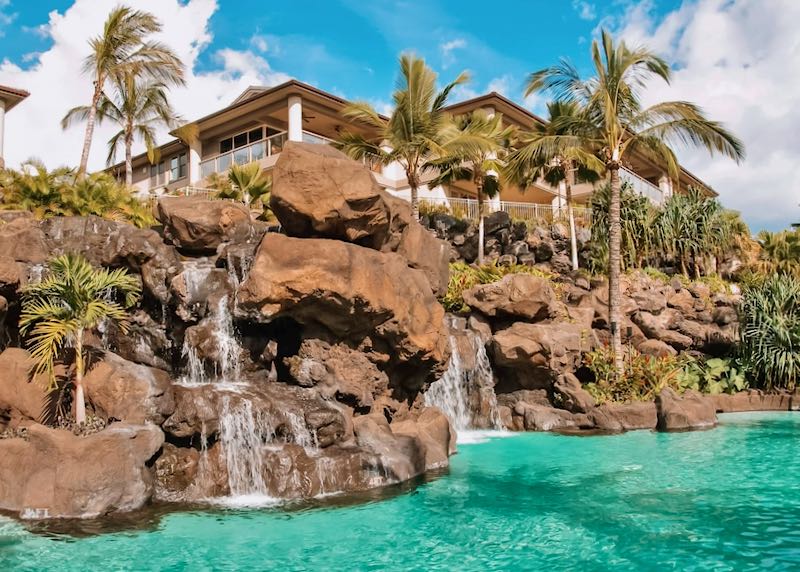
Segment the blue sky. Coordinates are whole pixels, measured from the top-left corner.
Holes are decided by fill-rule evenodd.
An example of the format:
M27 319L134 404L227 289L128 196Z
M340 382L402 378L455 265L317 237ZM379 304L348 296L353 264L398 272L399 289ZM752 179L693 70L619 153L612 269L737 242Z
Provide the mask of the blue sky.
M466 68L474 78L463 94L482 93L490 87L502 87L507 96L522 102L521 92L526 74L566 56L584 66L588 63L588 42L602 21L614 26L633 2L626 1L598 2L562 0L504 1L502 17L483 16L488 12L485 0L448 1L398 0L365 2L357 0L311 0L307 2L265 2L261 0L222 0L208 23L214 39L205 46L197 61L196 71L209 71L222 67L217 52L223 48L254 51L266 55L272 68L348 98L388 101L394 83L398 53L411 50L425 57L446 81ZM54 41L41 31L52 10L62 12L71 6L74 0L0 0L3 14L0 54L23 68L36 64L31 55L47 50ZM679 5L677 0L653 2L654 13L665 13Z
M568 56L582 71L589 71L589 44L602 26L629 42L648 45L674 65L672 85L652 84L644 95L646 103L669 99L690 100L702 106L712 118L722 121L744 140L749 157L740 165L696 151L678 149L682 163L717 190L724 205L742 211L753 230L782 228L800 219L800 186L795 170L800 161L800 112L796 109L800 87L800 50L795 23L800 21L800 0L516 0L494 3L472 0L318 0L271 2L263 0L126 0L131 6L151 11L164 22L163 40L177 51L188 66L188 87L171 91L174 106L188 120L227 106L248 84L274 85L294 77L349 99L366 100L385 112L391 100L400 52L411 51L421 54L446 82L467 69L474 80L453 95L462 99L495 90L541 113L544 102L542 98L521 99L526 74ZM98 33L109 10L121 0L0 0L0 83L29 90L32 95L6 117L6 162L13 166L34 155L52 166L77 163L82 134L80 126L63 132L58 122L68 108L88 103L91 84L80 72L80 62L87 52L87 38ZM100 126L92 147L89 167L102 168L111 126Z

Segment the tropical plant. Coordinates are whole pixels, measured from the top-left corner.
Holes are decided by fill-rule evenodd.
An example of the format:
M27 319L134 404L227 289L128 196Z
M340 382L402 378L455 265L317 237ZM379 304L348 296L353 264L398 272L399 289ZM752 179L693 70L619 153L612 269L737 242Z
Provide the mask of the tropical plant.
M585 385L586 390L595 398L598 403L611 402L651 401L666 387L680 389L679 380L684 361L676 356L653 356L642 354L633 347L628 347L624 353L625 366L622 375L618 374L615 362L613 349L608 346L603 346L584 354L584 364L593 375L594 381Z
M124 76L128 75L144 79L152 79L167 85L184 85L183 65L175 53L164 44L148 39L150 35L160 32L162 27L157 18L149 12L132 9L126 6L118 6L110 12L105 22L102 34L90 40L91 53L84 59L83 72L91 77L93 86L92 97L85 114L74 109L68 112L62 121L62 127L67 129L74 118L86 119L86 128L79 167L77 174L79 179L85 175L99 106L108 83L121 81Z
M501 188L500 173L504 166L504 156L514 131L512 127L504 126L502 114L489 114L483 110L476 110L470 114L456 116L442 143L442 155L429 163L438 171L438 175L428 184L433 187L444 184L451 184L458 181L468 181L474 184L478 208L478 248L477 265L484 265L484 198L497 196Z
M788 274L800 278L800 229L793 229L775 233L766 231L762 231L758 236L758 242L761 247L756 265L756 270L765 275L776 274Z
M749 385L744 372L744 367L734 359L726 358L712 358L704 361L692 358L688 358L678 376L678 384L684 389L690 389L710 394L734 393L746 389Z
M768 277L759 284L748 287L744 291L740 309L741 354L749 374L764 389L783 388L794 389L800 377L800 278L790 274L777 274Z
M744 157L743 144L719 123L707 119L700 108L687 101L671 101L658 103L646 108L641 105L641 93L650 78L659 78L668 83L672 72L667 63L648 49L640 47L629 48L623 41L615 43L610 33L603 29L600 40L592 43L591 54L595 75L587 80L582 78L576 68L565 59L555 66L531 73L525 95L541 92L552 94L556 100L578 102L583 111L564 126L568 134L554 136L540 143L541 154L556 156L563 148L583 146L603 161L610 185L609 218L609 319L615 366L618 376L623 373L624 367L620 325L621 317L620 269L621 261L620 195L621 183L619 171L630 154L639 154L665 165L670 176L676 180L679 173L678 160L672 148L673 143L689 144L728 156L738 161Z
M437 93L437 74L421 59L409 54L403 54L400 59L400 76L393 97L394 108L388 120L383 117L368 103L360 102L349 105L342 111L345 117L377 130L378 136L369 138L357 133L344 133L336 145L352 158L382 165L398 162L403 168L409 185L412 211L415 218L419 219L419 205L418 190L423 172L433 170L430 161L443 155L442 145L449 119L444 109L448 98L453 88L467 81L468 75L463 73Z
M81 255L67 254L53 259L48 264L49 272L41 282L29 284L22 291L22 310L20 316L20 332L27 337L34 364L32 374L47 374L50 391L57 389L55 374L55 362L64 359L66 349L71 347L74 353L75 419L77 423L84 423L86 419L83 378L85 372L86 352L84 345L84 335L105 320L114 321L123 333L127 332L128 322L127 310L139 300L140 290L139 282L124 269L96 269Z
M462 262L450 263L449 281L447 291L440 301L447 312L463 312L469 309L463 298L463 292L479 284L487 284L499 281L505 276L511 274L528 274L552 280L555 276L545 271L534 267L523 265L500 265L495 262L481 266L469 265ZM553 284L554 288L559 291L558 285Z
M56 216L77 215L81 216L94 215L120 221L128 221L140 227L151 226L154 222L151 211L146 205L138 201L131 193L129 188L121 184L108 173L95 173L78 180L74 170L62 167L49 172L40 161L32 160L25 163L19 171L8 169L3 171L0 177L0 208L31 211L38 219Z
M107 120L117 124L121 129L110 138L108 145L107 166L115 163L118 147L123 146L125 157L125 181L128 186L133 184L132 158L132 149L135 138L139 138L144 142L150 163L157 163L156 130L160 127L177 127L178 117L168 101L168 89L165 83L142 77L137 77L130 73L125 73L114 82L113 96L109 97L105 92L101 96L96 109L96 123L101 124ZM91 111L90 106L79 106L70 110L65 118L68 123L76 118L86 121Z
M572 193L572 188L576 181L576 175L581 181L592 182L598 180L598 170L603 170L603 164L576 139L560 139L557 151L545 144L552 136L566 136L575 123L575 119L581 112L578 102L572 101L554 101L548 103L548 120L543 123L536 123L531 131L520 134L513 150L507 159L505 172L508 179L524 190L541 178L552 186L564 191L570 234L571 258L573 270L578 270L578 256Z

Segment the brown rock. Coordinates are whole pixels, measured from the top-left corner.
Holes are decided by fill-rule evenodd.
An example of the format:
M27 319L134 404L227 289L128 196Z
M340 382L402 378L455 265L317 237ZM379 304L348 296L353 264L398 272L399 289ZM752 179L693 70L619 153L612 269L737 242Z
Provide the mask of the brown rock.
M717 412L721 413L755 411L782 411L797 410L800 406L800 399L796 394L785 392L766 393L758 390L750 390L731 394L709 395Z
M665 309L667 305L667 300L662 292L655 290L645 290L635 292L630 296L641 310L656 314Z
M406 435L415 437L422 443L425 460L425 470L447 467L449 463L449 456L455 453L455 444L456 434L453 430L446 416L439 409L432 407L427 407L422 409L416 419L410 419L398 422L393 422L390 427L394 435Z
M670 308L674 308L686 314L691 314L694 309L695 299L689 290L682 288L676 292L673 290L667 297L667 304Z
M653 339L648 339L636 346L637 350L642 354L657 357L664 357L677 355L677 351L671 346L661 340Z
M24 418L30 420L40 420L47 393L47 379L42 375L32 382L29 372L34 363L28 352L19 348L8 348L0 354L0 371L3 375L0 379L0 411L16 412Z
M588 413L595 405L595 400L582 386L579 380L572 373L566 373L558 377L554 385L554 404L573 413Z
M488 316L495 317L515 318L534 321L555 317L558 306L555 294L548 279L527 274L511 274L506 276L501 281L476 286L464 292L463 296L466 304Z
M248 239L252 231L252 224L249 210L242 204L228 201L214 200L203 200L192 197L164 197L159 200L157 217L164 226L164 236L175 246L188 252L199 253L213 253L222 243L233 242L243 242Z
M27 439L19 438L0 440L0 508L19 513L26 518L87 518L138 509L150 500L153 492L153 478L147 463L160 448L163 442L163 433L153 425L140 426L123 424L114 424L101 432L85 437L78 437L69 432L36 425L29 427Z
M274 182L270 205L287 235L302 238L328 238L346 241L386 252L396 252L405 258L409 266L424 271L435 294L441 294L446 291L448 279L449 245L435 236L413 219L409 204L382 191L368 168L361 163L352 160L330 146L290 142L285 146L274 169Z
M655 403L651 401L647 402L613 403L607 403L596 408L617 422L623 430L628 431L632 430L655 429L657 422L657 412Z
M589 351L596 346L596 340L592 331L585 330L576 324L563 323L533 324L518 322L494 335L491 345L494 364L504 372L497 386L507 390L509 383L516 383L518 387L528 389L549 388L559 374L575 371L580 365L583 353Z
M43 263L48 259L49 250L45 242L45 238L38 222L31 218L21 217L4 224L0 224L0 256L6 256L20 262L35 264Z
M376 351L389 355L390 360L385 370L393 387L403 387L413 392L435 379L435 369L447 359L447 344L443 329L443 308L433 296L423 272L407 268L404 260L396 254L379 252L343 242L319 239L295 239L276 234L269 234L262 240L248 278L238 291L237 313L259 322L269 322L284 315L307 327L321 328L335 339L349 342L355 348L369 337Z
M381 371L365 355L342 344L329 344L319 340L309 339L303 341L297 355L285 359L290 375L300 385L306 387L318 386L322 395L331 398L337 397L346 402L353 402L360 407L371 407L376 396L384 393L388 388L389 382L386 374Z
M10 256L0 255L0 292L5 292L7 293L15 291L19 287L22 280L22 275L19 264Z
M710 428L717 424L715 405L712 400L694 391L687 391L681 396L669 388L665 388L656 398L655 402L657 410L657 430L662 431L675 431Z
M84 379L87 400L93 405L96 412L105 419L114 419L134 424L149 422L159 425L173 413L175 406L170 377L165 371L129 362L110 352L105 352L102 361L89 371Z

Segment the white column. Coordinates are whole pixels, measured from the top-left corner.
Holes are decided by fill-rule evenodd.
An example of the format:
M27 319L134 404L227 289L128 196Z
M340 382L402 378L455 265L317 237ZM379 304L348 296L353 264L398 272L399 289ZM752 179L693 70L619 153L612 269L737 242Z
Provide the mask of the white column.
M190 143L188 152L189 174L189 181L190 185L194 185L199 182L203 178L201 172L201 142L198 138L194 138Z
M672 180L666 175L662 175L659 179L658 184L659 188L661 191L664 199L666 199L672 195L673 189Z
M5 167L4 158L4 124L5 108L6 106L5 101L0 99L0 168Z
M288 97L288 139L291 141L302 141L302 98L296 94Z

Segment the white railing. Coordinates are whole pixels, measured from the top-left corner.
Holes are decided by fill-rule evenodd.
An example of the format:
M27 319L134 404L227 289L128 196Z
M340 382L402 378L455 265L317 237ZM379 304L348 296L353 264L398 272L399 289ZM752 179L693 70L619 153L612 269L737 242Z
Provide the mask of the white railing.
M493 211L503 211L509 213L512 219L533 222L543 222L566 221L568 216L566 207L557 207L550 205L530 203L501 201L493 205L488 201L484 201L484 211L487 215ZM424 211L426 207L431 210L441 210L459 218L478 219L478 203L477 199L438 197L436 198L419 198L420 205ZM573 212L576 222L589 225L591 221L591 209L580 206L573 206Z
M664 200L664 196L662 190L657 186L624 167L619 170L620 181L629 183L635 192L649 199L656 205L661 205Z
M302 133L302 141L306 143L323 144L332 144L335 142L334 140L315 133L309 131L303 130Z
M201 162L200 167L201 177L205 178L214 173L221 173L226 171L234 164L243 165L254 161L258 161L281 152L287 139L287 132L282 132L265 139L216 156L205 160Z

